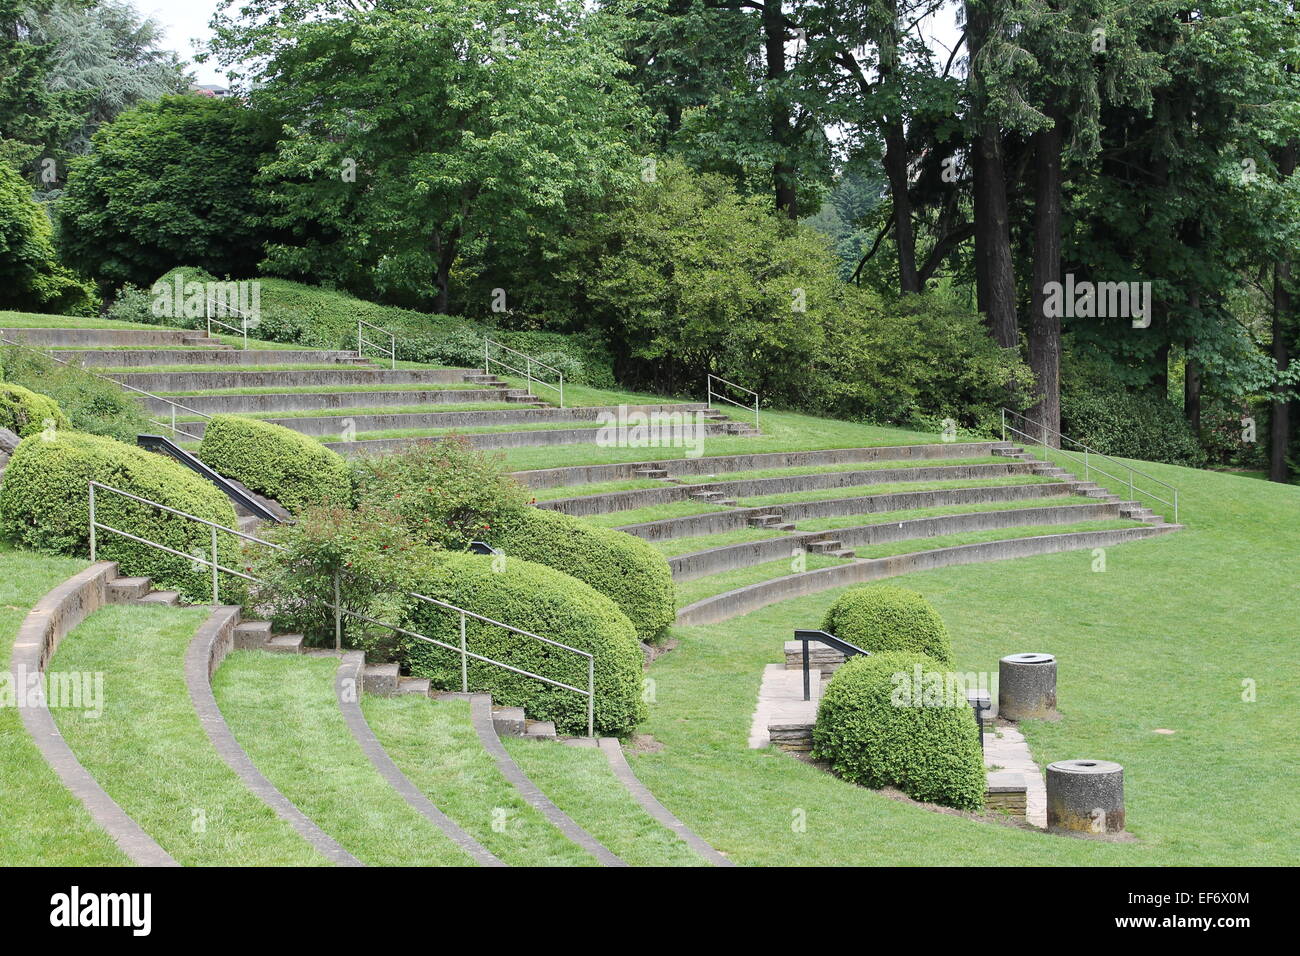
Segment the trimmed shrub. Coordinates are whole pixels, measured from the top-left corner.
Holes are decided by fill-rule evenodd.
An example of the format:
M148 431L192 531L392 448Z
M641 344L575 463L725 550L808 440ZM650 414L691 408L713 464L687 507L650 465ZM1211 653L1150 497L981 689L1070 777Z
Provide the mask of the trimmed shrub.
M464 438L457 436L441 440L414 442L386 455L357 458L352 470L357 503L382 507L399 515L418 540L456 550L464 549L473 539L487 539L506 517L526 507L527 497L524 488L505 471L502 456L477 450Z
M306 508L294 522L272 526L261 536L284 549L250 548L253 574L264 582L250 585L249 604L256 614L269 615L278 630L303 633L314 645L333 645L334 637L333 589L336 573L339 580L339 607L399 627L412 589L423 569L438 558L434 548L412 541L402 521L388 510L364 506L355 510L334 504ZM349 613L341 618L343 644L365 650L372 659L391 659L397 651L393 630L371 625Z
M542 564L570 575L588 584L615 602L631 621L641 640L652 641L674 622L675 616L673 579L666 559L646 541L620 531L597 527L559 512L526 507L507 518L489 540L508 555Z
M596 734L625 736L647 715L641 692L643 659L632 624L611 600L584 583L558 571L524 560L465 554L449 554L428 568L418 585L417 592L594 654ZM570 734L586 734L587 697L471 659L468 666L470 688L491 693L496 704L525 707L530 718L554 721L558 731ZM467 619L467 647L473 652L584 690L587 686L587 659L496 626ZM460 690L460 654L409 637L402 651L412 675L430 678L436 687ZM410 609L410 629L453 646L459 646L459 615L426 602L415 602Z
M7 428L24 438L42 431L48 422L54 429L70 429L70 423L56 402L52 399L15 384L0 383L0 427Z
M132 445L139 434L157 430L148 421L137 398L114 382L94 375L77 365L58 364L42 352L16 347L2 347L0 351L0 366L6 380L15 385L21 385L56 402L66 416L70 428L77 431L111 437Z
M885 584L852 589L842 594L829 609L822 624L822 630L871 652L892 651L913 651L923 653L950 666L953 660L950 640L946 627L937 612L921 594L898 586Z
M204 462L223 476L239 481L255 492L271 497L292 512L326 502L346 504L351 500L351 483L348 463L344 458L314 439L284 427L255 419L218 414L208 422L198 453Z
M1062 432L1104 454L1117 457L1202 467L1206 459L1205 451L1179 408L1155 392L1130 392L1110 384L1077 388L1061 393Z
M22 546L47 553L82 555L88 554L88 481L95 480L230 528L237 527L232 503L216 488L173 460L109 438L74 432L58 432L50 438L37 435L24 439L9 462L0 491L0 533ZM211 568L106 531L98 532L98 559L119 562L123 575L152 577L157 587L177 590L195 601L211 601ZM97 521L198 557L210 557L211 533L208 526L104 492L96 496ZM239 568L240 550L234 535L218 534L220 564ZM242 589L234 578L223 584L223 593L238 594Z
M945 665L923 654L892 650L878 655L853 657L836 671L820 702L813 734L813 756L830 761L834 773L849 781L875 789L894 785L913 798L973 812L983 809L986 779L976 720L960 688L948 694ZM936 675L943 693L930 693L935 679L922 676L922 687L915 687L917 675Z

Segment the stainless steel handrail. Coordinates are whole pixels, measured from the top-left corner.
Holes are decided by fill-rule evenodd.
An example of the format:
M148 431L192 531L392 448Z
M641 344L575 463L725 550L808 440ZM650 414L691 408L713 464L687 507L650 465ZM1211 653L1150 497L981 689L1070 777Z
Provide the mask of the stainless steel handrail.
M711 410L713 406L713 399L717 398L749 411L749 405L730 398L724 393L714 391L713 384L716 381L735 389L753 396L753 410L755 417L755 429L761 433L761 429L759 425L759 396L756 392L709 372L706 380L707 394L707 405Z
M245 312L236 306L232 306L227 302L222 302L222 308L228 311L224 315L233 312L241 318L240 326L232 325L213 316L212 307L216 300L211 294L205 297L205 317L207 325L207 334L211 338L213 322L236 333L242 334L243 340L242 350L248 350L248 334L250 317L256 326L258 318Z
M396 337L391 331L358 318L357 336L358 344L357 353L359 358L364 357L363 347L368 346L388 354L391 363L390 368L395 370L396 356ZM388 336L389 343L386 349L383 345L365 338L363 334L363 327L375 330Z
M462 691L469 692L467 659L474 659L585 696L587 700L588 736L594 736L594 655L590 653L476 613L444 601L414 592L406 592L408 596L435 605L460 615L460 643L458 647L343 607L339 602L339 581L336 573L334 580L335 602L323 601L316 602L335 613L335 650L341 650L342 617L346 615L460 654ZM265 580L240 570L222 565L219 559L219 531L231 534L245 541L282 551L286 548L251 534L197 516L92 479L88 482L89 496L89 546L91 562L96 560L98 545L97 531L105 530L210 568L212 573L212 604L220 605L219 573L227 573L251 582L266 585ZM588 685L587 690L504 663L468 650L466 624L468 617L570 652L587 660ZM96 489L100 489L206 526L211 530L210 558L184 553L168 546L100 522L97 516Z
M211 416L169 399L146 391L84 367L78 363L65 361L52 354L51 350L37 349L0 335L0 340L8 345L41 354L62 365L76 368L85 373L112 383L124 389L164 403L171 407L171 424L149 416L148 422L164 428L170 427L173 435L179 434L198 442L202 438L177 428L176 413L178 408L189 414L196 415L205 420L210 420Z
M485 337L484 343L484 375L491 375L491 363L493 363L527 380L527 390L531 395L534 382L558 392L559 408L564 409L564 376L562 371L527 354L503 345L503 344ZM490 354L490 346L494 346L503 351L523 358L524 369L519 369L498 358L493 358ZM536 378L533 373L533 366L555 373L558 377L558 386L540 378Z
M1136 500L1139 494L1171 507L1175 524L1179 524L1179 493L1176 487L1084 444L1021 414L1004 407L1001 411L1003 441L1007 440L1008 432L1014 433L1029 444L1039 445L1046 451L1057 451L1077 463L1082 463L1084 467L1084 480L1091 480L1091 473L1095 472L1111 479L1128 485L1130 500ZM1164 498L1154 492L1137 488L1135 475L1164 488L1171 497ZM1039 430L1040 438L1008 423L1008 414ZM1096 459L1104 460L1127 472L1127 476L1112 474L1096 464ZM1050 434L1055 436L1060 443L1069 443L1080 451L1059 446L1054 448L1043 439Z

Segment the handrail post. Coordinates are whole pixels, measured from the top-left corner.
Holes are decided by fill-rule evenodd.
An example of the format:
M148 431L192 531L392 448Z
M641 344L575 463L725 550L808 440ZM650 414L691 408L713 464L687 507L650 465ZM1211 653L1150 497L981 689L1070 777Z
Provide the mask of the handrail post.
M333 577L334 609L335 651L337 652L341 651L341 619L342 615L341 602L340 573L336 568Z
M173 440L176 436L176 407L173 403L171 407L171 429Z
M1001 432L1002 440L1005 444L1007 440L1006 407L1001 407Z
M89 485L89 501L88 505L89 523L89 541L90 559L92 563L96 561L97 544L96 525L96 505L95 486L92 481Z
M488 355L490 339L485 336L484 345L484 375L486 376L490 374L489 367L489 353Z
M809 648L809 642L807 638L803 636L802 641L803 688L803 697L804 701L810 701L810 671Z
M1130 500L1135 500L1134 481L1134 476L1133 469L1129 467L1129 476Z
M212 602L214 607L220 606L219 589L218 556L218 543L217 528L213 524L211 531L212 573Z
M564 380L562 371L559 375L559 407L564 410Z
M526 369L527 387L529 394L533 394L532 393L531 357L526 355L525 360Z
M588 737L594 737L594 656L588 658L588 719L587 723Z
M1179 524L1179 500L1177 487L1173 490L1174 500L1174 523Z
M248 315L241 312L241 323L243 334L243 350L248 350Z
M761 434L761 428L759 422L759 399L756 392L754 401L755 413L755 430Z
M1085 481L1090 480L1089 461L1089 451L1087 446L1084 446Z
M466 616L462 610L460 616L460 633L461 665L462 693L468 693L467 664Z
M361 320L358 320L357 325L357 351L359 359L363 357L362 344L362 327Z

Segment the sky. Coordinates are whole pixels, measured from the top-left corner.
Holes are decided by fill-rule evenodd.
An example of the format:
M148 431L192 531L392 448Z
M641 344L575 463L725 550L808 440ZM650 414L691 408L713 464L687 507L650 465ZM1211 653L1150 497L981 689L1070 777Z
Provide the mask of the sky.
M210 35L207 25L218 4L218 0L136 0L136 7L142 15L154 18L164 27L167 38L167 45L183 59L191 61L190 68L199 83L225 83L225 78L214 64L194 64L191 60L197 50L191 40L197 40L204 44Z

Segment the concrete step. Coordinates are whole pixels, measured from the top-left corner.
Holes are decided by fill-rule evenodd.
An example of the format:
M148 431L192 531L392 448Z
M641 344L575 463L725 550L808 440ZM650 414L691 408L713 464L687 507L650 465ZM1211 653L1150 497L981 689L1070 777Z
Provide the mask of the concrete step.
M247 621L238 623L234 629L234 648L239 649L264 649L272 636L272 624L268 621Z
M392 696L397 693L400 680L399 665L395 663L366 665L363 672L363 688L365 693L374 694L380 696Z
M248 534L254 534L256 530L265 520L253 515L240 515L237 519L237 524L238 530Z
M556 739L557 735L554 723L549 721L525 720L525 728L523 736L536 739Z
M429 389L393 390L362 392L324 390L299 392L280 392L250 395L224 394L205 396L178 396L171 400L196 412L206 414L267 413L298 411L324 411L382 407L484 403L506 401L501 390L434 388ZM171 407L163 399L142 397L141 400L150 414L170 416Z
M151 579L146 577L119 577L111 579L108 583L110 602L123 602L141 599L149 593L152 587Z
M431 385L460 383L463 369L373 369L341 366L333 369L290 369L266 371L232 369L162 372L109 373L111 377L131 386L151 392L251 388L355 386L376 385ZM272 359L265 364L275 364Z
M492 718L494 727L499 735L514 736L523 736L526 730L527 723L523 707L492 705Z
M810 669L819 671L823 675L830 676L846 659L841 651L819 642L809 641L809 661ZM783 650L786 670L802 670L802 642L797 639L784 642Z
M105 328L100 329L30 328L0 328L0 335L30 346L51 348L68 347L132 347L143 348L191 345L204 345L215 349L228 347L196 330L159 328L146 329L127 329Z
M842 542L836 539L827 539L807 543L806 547L808 551L825 554L839 552L842 548Z
M525 447L550 447L580 444L593 445L607 442L617 447L635 447L635 442L643 440L645 429L638 427L612 429L592 424L586 427L567 429L563 428L489 432L465 431L461 433L472 447L480 449L503 449ZM705 436L725 434L725 426L717 423L703 423L697 426L666 426L657 432L660 447L689 448L701 434ZM427 440L427 436L417 432L404 437L346 442L327 442L325 446L344 454L384 453L401 449L412 441Z
M180 595L178 591L151 591L137 600L137 603L160 604L171 606L179 605Z
M279 653L302 654L305 640L303 634L278 634L270 638L264 648L269 651Z
M396 693L400 695L411 694L427 697L431 695L431 682L428 678L400 677L398 683Z
M764 528L770 528L779 525L782 521L782 515L778 513L764 513L766 514L752 515L748 517L747 522L751 527Z
M666 470L659 468L647 467L634 470L634 474L637 478L652 479L660 479L665 478L669 475Z
M76 358L84 365L97 368L114 368L187 365L202 366L280 365L337 363L343 365L370 365L370 360L356 356L356 352L317 350L248 350L228 348L210 349L189 349L111 350L68 350L60 352L58 358Z

